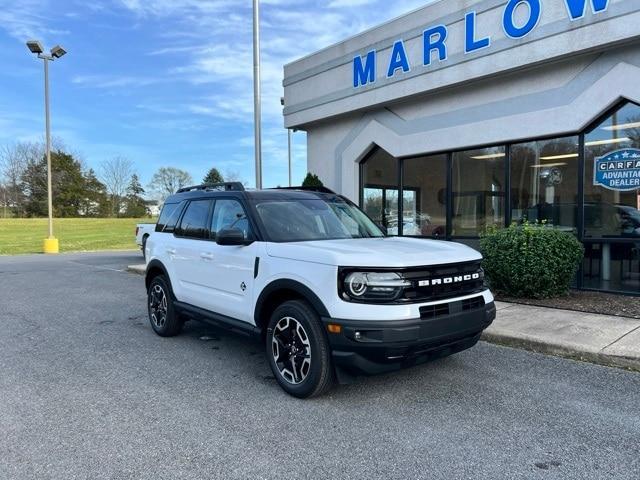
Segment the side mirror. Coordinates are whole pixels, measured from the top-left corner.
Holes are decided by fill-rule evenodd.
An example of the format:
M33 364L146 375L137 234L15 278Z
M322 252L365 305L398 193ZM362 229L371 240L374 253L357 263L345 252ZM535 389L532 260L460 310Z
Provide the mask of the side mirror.
M223 246L245 246L253 242L246 240L244 234L241 230L237 229L223 229L218 232L216 236L216 244Z

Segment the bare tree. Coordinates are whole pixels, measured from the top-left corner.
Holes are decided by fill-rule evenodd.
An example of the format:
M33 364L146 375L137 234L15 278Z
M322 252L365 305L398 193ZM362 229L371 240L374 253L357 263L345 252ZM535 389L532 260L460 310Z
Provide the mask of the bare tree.
M20 142L12 145L6 145L0 149L0 176L2 177L4 185L5 204L10 207L13 212L18 215L22 215L23 211L24 192L22 190L23 175L25 174L28 165L37 163L43 159L44 155L44 147L41 143Z
M112 210L112 214L117 216L121 213L122 203L126 195L129 181L134 171L133 166L133 162L124 157L118 156L111 159L103 161L100 166L100 180L106 187L107 191L111 198Z
M9 201L8 198L8 190L6 186L2 183L0 183L0 202L2 205L3 218L8 218Z
M238 171L232 170L226 170L224 174L224 178L226 182L238 182L242 184L246 187L249 183L244 179L243 179L241 175Z
M154 175L149 185L149 189L157 194L163 203L167 197L175 193L176 191L193 183L193 180L191 176L188 172L172 167L161 167Z

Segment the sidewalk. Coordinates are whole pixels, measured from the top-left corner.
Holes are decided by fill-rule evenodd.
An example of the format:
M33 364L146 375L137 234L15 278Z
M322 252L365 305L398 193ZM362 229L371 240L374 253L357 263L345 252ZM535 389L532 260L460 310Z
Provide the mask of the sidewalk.
M483 333L483 340L493 343L605 365L631 369L640 371L640 320L618 317L500 302L496 302L498 313L493 325Z
M496 320L484 333L482 339L491 343L610 366L632 369L640 372L640 320L572 311L500 302L496 302L498 312ZM145 275L145 265L133 265L128 267L129 272Z
M144 264L140 264L136 265L131 265L127 267L127 270L131 273L142 275L145 275L146 271L146 265Z

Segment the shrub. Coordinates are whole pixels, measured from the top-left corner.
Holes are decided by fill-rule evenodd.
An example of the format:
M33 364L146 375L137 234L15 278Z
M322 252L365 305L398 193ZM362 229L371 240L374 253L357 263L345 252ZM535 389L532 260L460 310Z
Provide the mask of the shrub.
M302 186L307 187L322 187L323 185L322 181L320 180L318 176L309 172L305 178L302 184Z
M497 292L516 297L527 298L548 298L567 294L572 280L584 255L584 247L572 234L554 229L543 224L530 224L526 222L522 225L513 225L508 228L488 231L480 240L481 250L484 256L483 267L491 288Z

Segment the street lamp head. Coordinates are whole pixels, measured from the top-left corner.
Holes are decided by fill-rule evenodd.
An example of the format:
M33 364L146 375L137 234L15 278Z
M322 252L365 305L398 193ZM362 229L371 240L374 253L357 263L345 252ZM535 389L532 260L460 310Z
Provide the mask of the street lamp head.
M30 51L35 54L42 54L44 51L42 45L39 41L35 40L30 40L26 42L26 44Z
M55 58L60 58L66 54L67 53L65 49L61 46L57 45L51 49L51 55Z

